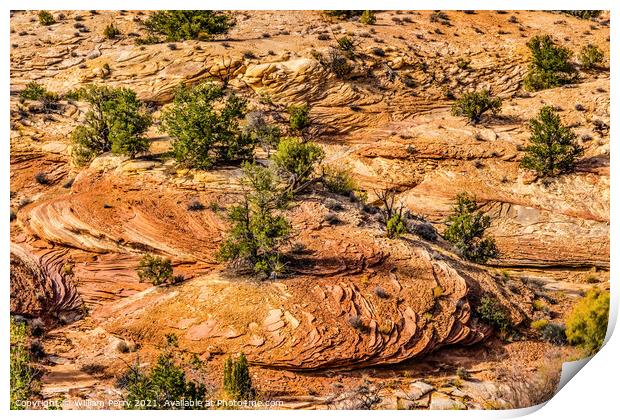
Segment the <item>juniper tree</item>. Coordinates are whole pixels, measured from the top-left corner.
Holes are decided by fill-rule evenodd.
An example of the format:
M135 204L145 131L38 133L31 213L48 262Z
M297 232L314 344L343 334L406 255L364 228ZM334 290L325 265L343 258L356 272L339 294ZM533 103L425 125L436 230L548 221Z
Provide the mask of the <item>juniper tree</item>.
M162 10L153 12L145 22L145 27L153 33L164 35L166 41L180 41L193 39L202 40L206 40L211 39L212 35L226 33L235 23L228 14L219 11L207 10Z
M299 106L295 105L291 105L288 109L289 117L289 122L291 129L302 132L306 128L310 126L310 115L309 117L310 107L307 105L303 105Z
M444 234L445 238L454 245L462 257L468 260L479 263L485 263L488 259L498 257L498 251L493 237L485 236L485 231L490 227L491 221L490 217L482 212L477 210L478 208L475 197L465 193L461 193L456 196L456 203L453 209L452 215L448 217L446 222L447 228Z
M274 164L283 177L287 179L292 190L295 190L310 180L316 166L324 158L324 152L321 147L310 141L305 142L296 138L285 138L280 141L278 148L273 157Z
M208 169L216 164L237 162L252 158L256 140L250 133L242 130L241 126L246 110L246 101L234 94L228 94L224 88L211 82L204 82L192 88L182 85L177 89L172 106L161 113L162 129L172 137L172 143L173 155L178 162L189 168Z
M226 361L224 367L224 375L223 386L225 390L231 398L246 400L253 398L255 394L255 390L253 389L252 382L249 371L247 359L245 355L242 352L236 360L234 360L229 356Z
M495 115L500 111L502 103L501 99L498 97L493 97L488 89L484 89L484 90L466 93L456 101L452 108L452 114L456 116L465 116L473 124L479 123L482 117L486 112L490 112Z
M143 105L132 90L125 88L112 88L96 85L91 85L81 89L77 93L78 98L87 102L90 106L90 110L86 113L84 123L76 128L72 134L72 155L76 164L81 165L86 164L99 154L110 151L116 154L125 154L133 158L139 153L147 151L149 147L149 140L143 136L152 121L149 112L144 109Z
M196 409L205 408L204 404L177 404L183 400L196 402L205 400L206 390L206 385L187 380L185 373L181 367L175 364L173 356L170 352L164 352L158 356L157 362L149 372L142 372L138 362L126 372L120 381L121 387L126 389L126 400L130 409ZM143 403L148 400L148 404Z
M540 35L534 37L528 41L527 45L531 53L531 61L528 73L524 81L524 87L528 90L536 91L559 86L573 82L577 78L576 70L573 64L569 61L572 55L571 51L564 47L556 45L553 39L550 35Z
M286 242L291 231L291 226L284 213L289 200L289 195L280 184L280 180L272 170L255 164L244 163L241 184L242 188L241 201L229 209L228 216L231 227L227 237L220 247L219 258L225 261L240 261L249 263L255 272L275 277L283 272L280 249Z
M589 70L594 69L603 62L604 56L601 50L596 46L592 44L588 44L581 49L579 59L582 68Z
M537 118L530 120L530 128L531 132L530 143L525 150L526 154L520 163L522 167L536 171L540 176L551 176L574 170L575 160L583 154L583 148L576 143L576 136L570 128L563 125L559 116L551 106L544 106L539 112Z
M170 260L165 258L164 258L147 254L141 258L137 271L140 281L146 281L150 282L155 286L167 283L172 283L173 268Z

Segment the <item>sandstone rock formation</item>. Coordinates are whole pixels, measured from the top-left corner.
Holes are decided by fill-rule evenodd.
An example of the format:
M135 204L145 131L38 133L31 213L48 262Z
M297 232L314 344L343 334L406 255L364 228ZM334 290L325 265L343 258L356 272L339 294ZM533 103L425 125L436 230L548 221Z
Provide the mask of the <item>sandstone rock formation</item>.
M533 35L550 33L574 52L592 42L609 55L608 15L593 22L551 12L447 12L449 26L432 21L430 11L379 12L377 26L328 19L318 11L278 12L233 12L237 24L228 34L213 40L137 45L134 38L145 35L142 11L64 11L57 23L46 28L32 21L35 12L21 11L11 15L11 211L11 313L29 318L43 318L50 329L43 342L48 356L43 391L45 398L110 395L115 380L139 352L148 366L170 333L177 335L179 348L203 361L212 381L220 380L223 356L244 351L257 375L256 382L294 408L347 408L362 375L397 384L381 390L383 408L480 409L491 399L500 407L520 404L500 398L512 389L498 373L504 362L519 365L530 374L544 364L554 348L527 329L529 321L542 316L532 302L543 299L552 309L543 315L562 319L572 299L593 282L608 284L610 203L609 144L610 104L609 68L583 73L576 84L529 94L520 88L530 60L526 42ZM296 236L288 248L290 276L266 282L230 271L215 257L228 225L223 211L238 199L240 167L220 167L207 171L181 169L169 156L170 138L160 131L159 114L171 101L178 83L193 83L208 79L222 80L286 131L288 105L309 103L313 125L307 134L326 150L325 164L347 166L373 205L379 188L392 187L408 211L431 222L441 234L455 195L465 190L476 194L482 209L493 216L491 231L501 254L486 267L463 262L442 238L432 242L410 233L401 239L388 239L377 217L349 199L312 188L288 211ZM37 101L20 101L19 92L32 80L61 95L92 82L132 88L154 113L155 125L149 130L150 152L135 159L103 153L86 168L76 168L70 161L70 134L85 116L86 104L62 98L54 111L44 112ZM565 124L572 126L586 152L574 173L545 181L518 167L530 134L526 124L544 104L555 106ZM454 97L477 88L489 88L504 101L501 114L473 126L449 113ZM140 283L134 269L145 252L167 257L186 281L170 288ZM496 299L522 333L502 343L478 317L476 307L485 294ZM359 42L349 78L338 77L320 62L338 36L347 34ZM458 386L441 382L454 379L453 367L463 362L478 378ZM101 34L111 20L121 30L121 37L106 40ZM187 211L192 199L208 206L203 211ZM339 211L327 208L327 199L338 202ZM339 223L329 223L326 216L334 211ZM79 21L89 31L75 31Z

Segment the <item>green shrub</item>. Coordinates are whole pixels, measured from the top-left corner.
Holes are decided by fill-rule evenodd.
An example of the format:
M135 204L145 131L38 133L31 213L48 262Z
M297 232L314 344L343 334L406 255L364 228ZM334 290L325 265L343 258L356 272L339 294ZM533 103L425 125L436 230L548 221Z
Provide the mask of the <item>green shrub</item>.
M561 12L582 19L586 19L588 20L596 18L602 13L602 10L565 10Z
M310 107L307 105L298 106L294 105L290 105L288 109L289 117L289 124L292 129L297 131L301 131L310 126L310 115L309 117Z
M37 372L32 366L31 356L28 347L28 330L25 322L18 322L11 318L10 323L10 410L21 410L26 408L20 402L28 400L35 394L38 387Z
M601 50L597 46L590 44L588 44L581 49L579 59L582 68L587 69L593 69L599 66L603 62L604 56Z
M407 228L404 222L402 215L398 213L395 213L387 220L386 229L387 236L390 238L398 238L404 234L408 232Z
M324 152L322 148L314 143L309 141L305 142L296 138L285 138L280 141L277 150L273 157L273 161L280 174L287 179L290 186L294 190L310 180L316 166L324 158Z
M366 10L361 14L360 19L360 23L367 25L374 25L376 22L376 13L370 10Z
M609 316L610 296L609 291L603 291L596 288L587 292L585 296L574 306L566 325L566 335L569 343L573 345L577 345L585 351L587 355L593 355L602 347L607 330Z
M330 192L342 195L349 195L357 191L358 187L348 168L325 165L322 168L322 180L323 184Z
M540 331L548 325L549 325L549 321L546 319L537 319L539 320L532 321L530 325L533 329Z
M40 100L47 92L44 86L37 82L33 81L26 85L25 89L20 92L20 98L28 100Z
M446 220L447 228L444 234L445 238L455 246L459 252L465 259L479 263L484 263L491 258L495 258L499 255L494 239L485 235L486 228L490 227L491 221L489 216L477 210L476 198L466 193L461 193L456 196L456 204L453 209L453 214Z
M119 29L112 23L108 25L107 25L104 30L104 36L109 39L113 39L120 35L121 33Z
M161 10L153 13L145 22L145 26L151 31L158 34L164 35L167 42L188 40L192 39L199 40L209 40L213 35L226 33L234 24L229 15L218 11L206 10Z
M526 153L520 164L522 167L536 171L540 176L553 176L560 173L569 172L574 169L576 159L583 154L583 148L576 143L576 136L570 128L562 124L559 116L551 106L544 106L540 111L537 118L530 120L530 128L531 132L530 143L525 149Z
M135 40L135 44L138 45L148 45L157 44L163 41L158 37L151 33L143 37L137 37Z
M225 89L211 82L204 82L192 88L182 85L177 89L172 106L162 112L161 120L162 129L173 138L172 144L173 154L177 162L189 168L208 169L217 164L237 162L252 158L256 139L240 128L240 123L245 116L246 108L246 101L233 94L227 95Z
M324 10L325 14L331 17L333 17L342 20L347 20L353 18L353 17L362 15L364 11L360 10Z
M343 37L337 39L338 48L343 51L350 53L353 53L355 49L355 45L352 39L347 36L343 36Z
M52 14L50 12L43 10L42 10L38 12L38 19L40 24L44 26L48 26L53 24L57 22L56 21Z
M58 94L46 90L44 86L34 81L28 83L24 89L20 93L20 100L27 100L40 101L43 107L43 111L47 113L57 108L59 98Z
M225 240L220 247L218 256L221 261L241 261L249 263L253 268L254 272L276 277L283 272L283 264L281 260L280 250L287 241L291 230L290 222L286 218L283 213L287 206L289 200L289 196L280 185L279 178L268 168L244 162L241 183L243 189L241 202L231 207L228 212L228 218L232 225Z
M494 115L498 113L501 109L502 102L500 98L496 97L492 97L489 90L483 89L485 90L467 93L457 100L452 109L452 114L456 116L463 116L469 119L470 122L474 124L479 123L483 114L489 111Z
M528 41L527 45L531 53L531 61L528 73L524 81L524 86L527 90L536 91L555 87L574 82L576 79L576 71L573 65L569 61L572 55L571 51L564 47L556 45L551 36L547 35L535 36Z
M544 311L548 309L548 308L545 302L541 299L536 299L532 302L532 306L535 311Z
M236 360L234 360L229 356L226 361L224 367L224 372L223 387L229 397L238 400L249 400L255 397L255 391L253 388L246 356L242 352Z
M139 278L141 282L150 282L155 286L168 283L168 284L172 283L173 276L173 268L170 260L165 258L149 255L151 254L146 254L141 259L137 271Z
M151 124L151 117L148 111L144 110L141 102L132 90L125 88L110 88L105 86L91 85L81 89L78 93L79 98L89 103L90 109L86 114L84 124L77 127L72 134L73 147L72 154L74 161L77 165L83 165L89 162L99 154L110 151L115 154L125 154L133 158L139 153L147 151L149 147L149 141L143 135Z
M508 314L495 299L489 296L484 296L481 300L477 308L478 315L481 320L498 329L502 332L507 332L512 327L512 323Z
M188 410L205 408L207 404L204 404L206 392L205 386L186 379L183 369L175 364L173 356L167 352L159 355L156 363L148 373L142 372L137 360L135 366L130 368L119 381L119 385L126 390L125 400L127 401L129 409L184 409ZM204 402L201 404L190 405L186 404L175 404L181 401Z

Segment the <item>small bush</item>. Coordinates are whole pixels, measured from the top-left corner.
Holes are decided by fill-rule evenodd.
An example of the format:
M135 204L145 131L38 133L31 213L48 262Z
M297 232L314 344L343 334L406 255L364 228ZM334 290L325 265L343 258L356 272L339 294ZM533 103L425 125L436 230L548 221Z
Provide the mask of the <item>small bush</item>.
M112 23L108 25L107 25L104 30L104 36L109 39L114 39L120 35L121 33L119 29Z
M32 359L28 347L28 330L25 322L17 322L11 316L10 325L10 365L9 369L10 375L10 410L20 410L25 409L23 402L31 398L36 392L38 387L37 374L36 370L32 366Z
M567 339L565 329L563 325L552 323L547 323L546 325L542 326L539 330L542 339L555 345L562 345L566 344Z
M213 35L226 33L234 24L229 15L218 11L206 10L161 10L153 13L145 22L145 27L152 32L164 36L166 42L175 41L175 42L194 39L197 40L207 40L211 39Z
M472 62L468 59L462 58L462 57L457 60L457 67L462 70L468 69L471 63Z
M205 209L205 206L199 201L195 199L188 203L187 208L188 211L201 211Z
M366 10L361 14L360 19L360 23L367 25L374 25L376 22L376 13L370 10Z
M40 100L45 94L47 92L44 86L34 81L27 84L25 89L20 92L20 98L28 100Z
M583 154L583 148L577 144L575 134L569 127L562 125L559 115L549 106L544 106L540 111L537 118L530 120L530 128L531 132L530 143L525 149L526 154L521 161L520 166L535 171L541 176L553 176L562 173L569 172L574 169L576 159Z
M499 304L496 300L489 296L484 296L477 308L477 313L481 320L498 329L502 332L506 332L512 325L510 318L504 309Z
M48 26L53 24L57 22L56 21L52 14L50 12L43 10L42 10L38 12L38 19L40 24L44 26Z
M325 215L324 219L328 224L332 225L332 226L341 224L342 222L338 216L337 214L330 212Z
M126 389L125 399L128 403L130 409L169 409L173 407L183 409L199 409L204 408L206 404L186 405L176 406L175 403L182 401L205 401L206 385L188 381L182 368L176 365L171 354L167 352L159 355L156 363L148 373L142 372L137 360L135 366L130 368L117 382L117 386ZM148 404L143 403L148 400Z
M524 86L527 90L536 91L564 85L573 82L576 78L576 70L569 60L572 55L571 51L564 47L556 45L551 36L547 35L543 35L534 37L528 41L527 45L531 53L531 61L529 70L524 81Z
M569 343L580 347L589 355L595 354L602 346L606 335L609 316L610 296L609 291L603 291L595 288L587 292L585 296L574 306L566 325L566 335Z
M382 287L378 286L374 288L374 291L375 295L382 299L386 299L390 297L390 296Z
M495 258L499 255L494 239L485 235L485 231L490 225L491 221L489 216L477 210L476 198L466 193L459 193L456 198L456 204L453 209L453 214L446 220L447 228L444 234L445 238L455 246L459 252L465 259L479 263L484 263L491 258Z
M362 319L358 316L353 316L348 319L348 324L355 329L359 331L363 332L367 329Z
M322 148L314 143L309 141L305 142L295 138L285 138L280 141L278 148L273 157L273 162L280 173L287 179L290 186L294 190L310 180L316 166L324 158L324 152Z
M348 168L325 165L322 168L322 180L323 184L330 192L342 195L349 195L357 191L358 187Z
M40 101L43 106L43 111L48 112L58 107L57 103L59 98L58 94L46 90L44 86L36 82L32 81L27 84L25 88L20 94L20 100L29 100Z
M38 184L43 185L48 185L50 182L47 176L44 172L40 172L35 175L35 180Z
M579 59L582 68L589 70L597 68L603 61L604 57L603 53L596 45L588 44L581 49Z
M342 54L342 52L335 48L330 48L328 51L326 60L323 64L333 72L335 76L341 79L347 79L349 76L353 68L349 62L349 59Z
M389 238L398 238L408 232L406 225L405 225L403 217L399 213L395 213L387 220L386 229L386 233Z
M384 52L386 51L381 48L377 47L373 47L371 50L373 54L379 57L385 57L386 53Z
M146 254L140 261L137 271L139 278L141 282L147 281L150 282L155 286L168 283L171 283L173 271L171 260L160 257Z
M452 26L450 22L450 20L448 16L445 12L441 11L435 11L431 14L429 19L431 23L439 23L445 26Z
M364 11L360 10L325 10L324 13L328 16L339 19L343 20L347 20L352 18L358 16L362 15Z
M172 137L172 152L177 162L189 168L204 169L209 169L217 164L237 162L252 158L256 140L248 133L241 129L240 124L245 116L246 108L246 101L233 94L227 95L225 89L211 82L206 82L191 88L182 85L177 89L172 106L163 111L161 118L163 130Z
M537 319L539 320L532 321L530 325L533 329L540 331L544 328L549 324L549 321L546 319Z
M492 97L489 90L484 90L467 93L457 100L452 109L452 114L456 116L464 116L473 124L479 123L483 115L483 114L489 111L494 115L498 113L501 109L502 102L500 98L496 97Z
M436 230L432 224L428 222L422 222L414 224L412 231L418 236L428 241L432 242L436 240L438 235Z
M311 122L309 114L310 112L310 107L307 105L298 106L294 105L290 105L288 109L289 117L289 124L291 128L296 131L301 131L310 126L310 122Z
M532 306L535 311L543 311L547 309L547 305L546 304L543 300L539 299L537 299L532 302Z
M336 212L344 210L344 208L341 202L330 198L326 198L324 202L324 206L328 209Z
M353 53L355 49L355 45L352 39L347 36L343 36L343 37L337 39L338 48L343 51L349 53Z
M565 10L561 12L581 19L585 19L589 20L597 18L602 12L602 10Z
M236 360L234 360L229 356L226 361L224 367L224 372L223 387L228 396L236 400L248 400L253 399L256 393L253 387L246 356L242 352Z
M81 89L78 93L78 97L90 104L90 109L86 114L84 123L76 128L72 133L72 154L74 162L78 165L83 165L89 162L99 154L110 151L115 154L125 154L133 158L139 153L147 151L149 147L149 141L143 135L151 124L150 112L146 111L134 91L126 88L111 88L104 86L91 85Z

